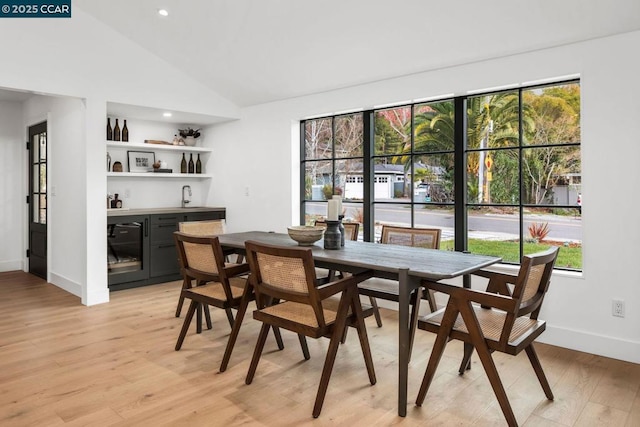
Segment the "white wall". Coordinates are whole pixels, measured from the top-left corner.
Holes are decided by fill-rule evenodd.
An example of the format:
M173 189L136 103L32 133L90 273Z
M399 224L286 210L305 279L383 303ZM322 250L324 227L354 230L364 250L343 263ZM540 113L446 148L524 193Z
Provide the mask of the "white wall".
M464 94L468 91L511 84L520 84L572 75L581 76L582 110L582 151L583 195L587 201L583 208L584 275L555 274L542 317L548 320L548 328L541 340L562 346L640 363L640 281L635 270L640 232L635 203L640 172L637 165L640 154L636 126L640 111L640 58L632 54L640 43L640 31L623 35L398 78L244 109L240 121L213 127L214 148L213 167L227 185L213 186L210 199L213 203L226 206L230 231L253 229L284 231L287 225L298 224L298 170L299 148L298 121L305 117L447 94ZM627 315L624 319L611 317L611 298L623 298L626 302ZM245 196L245 186L250 188L249 196Z
M25 151L25 131L21 125L22 119L22 107L20 102L0 102L0 172L0 222L0 271L23 270L24 246L22 228L15 226L5 226L11 224L20 224L26 221L25 198L24 189L20 179L25 177L24 172L24 162L20 161Z
M8 41L3 48L3 61L0 70L0 87L76 98L72 100L47 102L44 96L30 105L26 114L33 114L36 110L54 118L51 123L53 181L58 195L51 196L50 241L50 278L51 282L81 297L84 304L90 305L108 301L106 258L106 203L107 183L104 166L106 157L105 137L107 102L130 104L234 119L240 113L237 107L211 90L180 72L172 65L147 52L78 8L74 8L73 19L6 19L0 27L0 39ZM24 172L12 173L14 165L23 165L23 156L20 150L4 160L10 166L2 170L3 187L20 189L20 195L9 195L21 205L26 189ZM9 235L14 240L13 231L19 227L19 236L26 236L25 223L19 222L24 216L13 203L1 206L0 216L11 218L17 217L18 221L0 223L0 235ZM16 254L0 252L0 265L15 267ZM26 242L22 241L16 249L18 254L24 254ZM14 123L30 123L30 117L24 117ZM24 140L25 128L21 128L19 139ZM2 138L3 152L9 149ZM155 187L155 191L162 195L162 190ZM57 147L66 151L58 154Z

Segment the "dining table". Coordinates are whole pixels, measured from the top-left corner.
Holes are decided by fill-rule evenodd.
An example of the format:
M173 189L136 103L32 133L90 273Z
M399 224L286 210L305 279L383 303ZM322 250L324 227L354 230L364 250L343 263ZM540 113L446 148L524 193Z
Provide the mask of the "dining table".
M439 250L397 245L384 245L376 243L359 241L345 241L344 246L339 249L325 249L321 240L310 246L316 267L357 274L370 271L374 277L389 279L397 281L399 293L398 312L398 415L404 417L407 412L408 374L410 354L410 333L409 322L410 300L412 292L419 287L422 279L437 281L464 276L501 261L500 257L480 255L454 251ZM288 234L260 231L250 231L224 234L218 236L223 249L243 253L246 240L288 247L299 246ZM220 371L226 371L250 297L250 292L247 285L223 358Z

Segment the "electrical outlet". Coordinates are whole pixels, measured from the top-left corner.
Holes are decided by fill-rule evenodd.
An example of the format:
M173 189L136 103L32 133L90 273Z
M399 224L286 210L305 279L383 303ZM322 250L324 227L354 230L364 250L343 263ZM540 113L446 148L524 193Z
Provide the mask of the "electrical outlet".
M612 302L612 315L616 317L620 317L624 318L625 316L625 304L624 300L618 299L613 299Z
M244 196L245 194L245 196L249 196L250 191L249 190L249 186L245 186Z

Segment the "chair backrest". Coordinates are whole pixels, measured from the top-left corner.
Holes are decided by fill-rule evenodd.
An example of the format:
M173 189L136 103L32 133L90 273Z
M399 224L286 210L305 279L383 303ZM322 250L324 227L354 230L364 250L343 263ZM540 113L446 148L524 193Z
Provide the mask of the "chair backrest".
M431 249L439 249L440 245L441 229L437 228L417 228L394 226L383 225L380 243L386 244L390 244L428 248Z
M346 240L357 241L358 239L359 229L360 223L356 222L342 222L343 226L345 230L345 236ZM322 220L316 220L314 226L321 226L325 228L327 227L326 221Z
M191 277L198 278L204 275L217 275L224 269L224 257L222 249L217 236L197 236L178 231L174 235L174 237L181 264L187 275Z
M250 267L251 274L250 279L256 293L257 299L265 295L277 299L311 305L314 311L319 326L324 326L325 322L319 295L316 286L316 273L311 248L285 247L265 244L253 241L245 241L246 254Z
M558 247L552 247L544 251L529 255L523 256L520 268L513 291L513 297L519 301L519 305L518 316L525 315L532 312L532 318L537 318L544 296L548 289L555 262L559 251Z
M512 296L515 301L515 311L507 311L500 338L502 345L506 344L509 340L517 318L530 314L530 319L537 319L545 294L549 288L550 279L557 256L558 252L558 247L551 247L550 249L530 255L523 256L520 269L513 288Z
M224 234L226 230L225 220L208 220L204 221L195 221L179 222L179 231L188 234L202 236L208 236L215 235Z

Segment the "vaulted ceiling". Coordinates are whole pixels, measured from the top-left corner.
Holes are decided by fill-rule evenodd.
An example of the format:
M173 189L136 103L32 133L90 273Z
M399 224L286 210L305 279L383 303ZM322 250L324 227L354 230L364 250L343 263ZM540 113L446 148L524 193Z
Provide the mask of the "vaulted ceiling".
M426 0L149 0L74 0L75 5L149 51L182 69L186 74L203 83L239 106L246 106L305 95L469 62L478 61L640 29L640 0L482 0L451 0L438 2ZM164 18L156 12L165 8L170 14Z

